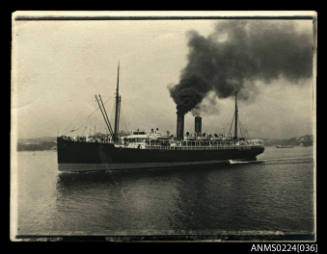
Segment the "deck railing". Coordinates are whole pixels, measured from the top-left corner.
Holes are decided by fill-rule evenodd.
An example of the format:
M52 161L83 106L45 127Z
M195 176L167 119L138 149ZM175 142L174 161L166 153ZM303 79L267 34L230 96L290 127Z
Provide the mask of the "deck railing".
M249 150L254 147L262 147L259 145L252 144L249 144L245 145L220 145L200 146L171 146L151 145L145 145L145 148L142 149L149 149L168 150Z
M178 145L174 146L164 145L156 145L142 144L129 147L130 146L121 145L117 145L122 148L136 149L167 150L250 150L251 148L258 147L263 147L263 145L261 144L256 144L252 143L254 144L239 144L241 145L231 144L227 145L217 144L215 145L213 144L205 146L201 146L197 145L193 146L187 145ZM64 140L67 140L76 143L99 143L105 144L112 143L108 140L76 140L72 139L69 137L60 137Z

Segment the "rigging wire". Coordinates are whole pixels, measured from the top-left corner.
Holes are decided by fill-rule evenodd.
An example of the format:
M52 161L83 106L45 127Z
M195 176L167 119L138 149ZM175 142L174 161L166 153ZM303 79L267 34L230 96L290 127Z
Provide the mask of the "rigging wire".
M239 122L241 135L246 138L250 138L249 137L248 131L244 124L240 121Z
M235 116L233 116L230 126L228 134L231 138L232 135L232 131L233 125L235 118Z
M239 121L239 125L240 135L242 137L244 137L243 129L242 126L241 121Z
M75 122L77 117L74 117L76 118L72 120L68 128L65 128L63 132L62 130L62 133L65 134L69 132L71 133L72 132L78 131L80 129L85 125L87 120L89 120L92 115L97 111L100 109L97 107L95 107L94 111L93 111L88 115L87 116L81 125L78 125L78 127L73 128L74 126L72 124L74 120ZM112 99L112 97L107 97L109 98L103 103L107 103L109 100L110 99ZM71 129L73 130L70 130Z
M120 104L120 117L121 121L120 119L120 125L123 127L120 129L128 130L128 124L126 123L126 119L125 119L123 114L121 113L123 112L122 108L122 104Z
M238 127L240 135L240 137L244 137L243 132L242 126L240 118L240 114L238 112Z

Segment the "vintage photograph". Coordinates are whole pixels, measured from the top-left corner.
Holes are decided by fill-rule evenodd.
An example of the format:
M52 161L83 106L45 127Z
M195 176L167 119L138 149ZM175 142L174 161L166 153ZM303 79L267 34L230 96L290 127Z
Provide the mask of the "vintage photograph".
M19 11L12 13L11 90L10 236L11 241L25 241L101 238L105 241L196 241L251 242L258 240L286 242L299 241L315 242L316 236L316 98L317 14L312 11L240 11L236 12L200 11Z

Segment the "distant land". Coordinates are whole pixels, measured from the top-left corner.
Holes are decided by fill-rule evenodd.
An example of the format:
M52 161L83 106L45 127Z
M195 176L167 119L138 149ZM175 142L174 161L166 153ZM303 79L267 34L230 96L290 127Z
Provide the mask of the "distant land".
M39 138L27 138L18 140L17 150L20 151L39 151L52 150L56 150L56 137L41 137ZM312 146L313 144L313 135L304 135L304 136L288 138L289 139L273 139L261 138L265 141L265 146L275 146L279 145L296 146Z
M266 147L267 146L275 146L279 145L288 146L312 146L313 144L313 135L304 135L304 136L288 138L289 139L267 139L263 138Z
M37 151L52 150L56 150L56 137L42 137L38 138L30 138L20 139L18 140L17 149L19 151Z

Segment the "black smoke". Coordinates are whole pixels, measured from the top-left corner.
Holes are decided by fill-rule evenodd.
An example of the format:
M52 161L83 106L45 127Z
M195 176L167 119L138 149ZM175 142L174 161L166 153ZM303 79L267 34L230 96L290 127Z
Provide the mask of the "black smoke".
M253 82L260 80L267 84L276 79L283 78L295 84L302 79L312 77L313 49L313 35L309 32L302 31L291 21L223 21L216 24L214 31L207 38L192 30L188 34L188 42L189 52L187 65L182 72L179 83L170 88L170 93L177 106L177 111L186 113L193 109L197 110L201 108L200 104L209 92L213 91L218 98L228 98L237 92L240 99L247 100L257 91Z
M215 93L211 92L209 92L207 96L203 99L201 103L195 106L191 111L193 116L198 116L203 115L201 116L210 115L215 115L219 114L219 108L217 102L218 102L216 97Z

